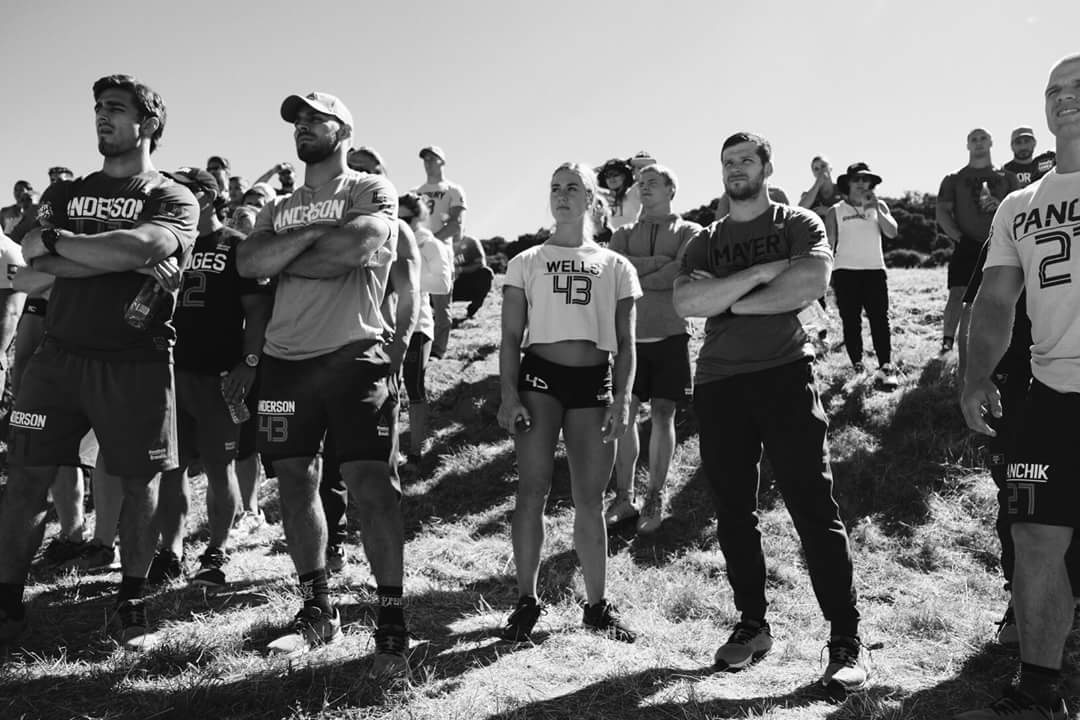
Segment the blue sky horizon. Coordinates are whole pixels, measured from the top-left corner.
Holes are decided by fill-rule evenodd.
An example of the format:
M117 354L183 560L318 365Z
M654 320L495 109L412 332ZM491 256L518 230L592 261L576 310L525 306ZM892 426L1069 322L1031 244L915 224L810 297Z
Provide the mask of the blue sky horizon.
M100 75L132 73L163 94L168 107L167 128L153 162L161 169L204 163L208 155L224 155L249 181L280 160L296 161L290 128L277 115L286 95L316 89L341 96L356 117L355 144L373 145L385 157L393 184L402 192L425 180L417 150L439 144L449 156L445 175L465 187L470 210L465 231L478 237L514 237L549 224L547 186L551 171L566 159L598 164L645 149L674 170L681 183L674 210L684 213L721 194L719 146L729 133L746 129L764 134L774 145L775 182L796 199L811 184L810 159L819 153L830 158L836 176L851 162L864 161L885 178L879 194L897 196L908 190L936 193L942 176L966 164L965 135L977 125L992 132L995 165L1010 160L1009 131L1020 124L1034 127L1040 151L1054 147L1042 111L1042 91L1052 62L1079 49L1080 2L1039 0L1021 4L991 0L978 7L925 0L805 3L788 0L750 6L698 0L655 4L614 0L525 2L474 0L453 6L426 0L386 8L372 3L325 3L299 17L295 3L266 0L256 9L241 4L191 0L181 7L156 1L112 0L94 4L58 0L47 3L18 3L7 9L8 31L0 56L7 70L8 110L0 120L5 205L14 181L25 178L42 190L50 165L67 165L80 175L101 168L93 133L91 85Z

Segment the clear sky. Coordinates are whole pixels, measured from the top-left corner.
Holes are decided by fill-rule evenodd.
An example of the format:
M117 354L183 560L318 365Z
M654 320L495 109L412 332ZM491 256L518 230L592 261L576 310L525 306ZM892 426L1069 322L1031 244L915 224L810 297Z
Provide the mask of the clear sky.
M966 163L966 131L981 125L994 135L996 163L1010 159L1008 133L1019 123L1034 126L1040 150L1052 147L1042 110L1042 92L1050 65L1064 54L1080 51L1080 1L795 0L731 3L720 0L611 0L344 2L99 0L14 0L6 5L0 57L5 73L0 129L2 201L16 179L26 178L42 189L50 165L67 165L80 174L100 168L93 128L91 85L101 75L122 72L138 76L165 96L168 123L154 162L161 170L203 163L211 153L229 157L234 172L252 179L279 160L295 160L290 128L278 116L280 102L289 93L318 89L341 96L356 117L356 140L380 150L400 191L424 180L418 148L439 144L448 155L447 177L465 186L470 211L466 231L479 237L514 236L549 223L546 185L556 164L571 159L595 164L644 149L675 170L681 181L675 210L695 208L720 194L719 148L724 137L742 128L762 133L774 143L775 181L795 197L809 186L811 156L826 154L837 170L860 159L885 178L879 193L893 196L909 189L935 192L942 176Z

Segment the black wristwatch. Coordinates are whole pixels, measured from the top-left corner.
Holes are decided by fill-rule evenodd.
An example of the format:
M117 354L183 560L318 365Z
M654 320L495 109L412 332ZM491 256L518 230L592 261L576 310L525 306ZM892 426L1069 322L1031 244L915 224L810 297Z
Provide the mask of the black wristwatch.
M56 244L60 237L59 232L54 228L45 228L41 233L42 242L44 246L50 254L55 256L59 254L56 249Z
M243 359L245 364L249 367L253 368L257 368L260 362L260 356L256 354L246 354Z

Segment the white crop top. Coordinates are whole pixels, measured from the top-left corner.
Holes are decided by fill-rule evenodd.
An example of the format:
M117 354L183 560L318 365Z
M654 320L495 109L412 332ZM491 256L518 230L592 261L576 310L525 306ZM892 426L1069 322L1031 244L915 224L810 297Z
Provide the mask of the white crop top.
M528 249L509 260L504 285L523 288L528 305L528 315L524 346L571 340L586 340L594 342L600 351L617 352L615 317L617 301L626 298L640 298L642 293L635 269L626 257L591 242L574 248L543 244Z

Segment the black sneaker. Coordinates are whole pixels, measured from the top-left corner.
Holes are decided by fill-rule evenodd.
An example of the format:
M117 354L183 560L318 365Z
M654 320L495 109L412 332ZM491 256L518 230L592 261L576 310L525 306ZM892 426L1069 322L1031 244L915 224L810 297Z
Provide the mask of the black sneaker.
M86 550L88 543L83 540L73 540L61 537L56 537L48 544L43 552L43 560L46 565L52 567L61 566L79 559Z
M829 656L829 662L821 680L821 685L834 690L848 692L860 690L865 687L867 680L867 671L859 660L860 650L862 643L859 637L833 635L827 645Z
M529 640L533 629L540 615L545 613L545 608L536 598L529 596L523 596L519 600L506 622L499 632L499 637L506 642L524 642Z
M632 644L636 639L636 634L625 625L617 609L606 600L602 600L594 605L586 605L583 614L583 623L589 629L606 635L615 640Z
M142 599L129 599L118 604L115 611L114 616L119 628L119 639L122 646L127 650L140 652L150 650L157 646L160 641L160 636L152 630L147 619L145 604Z
M374 634L376 650L368 677L385 679L406 676L408 672L409 633L404 625L392 624L386 624L378 626Z
M222 568L227 562L228 558L222 549L210 546L200 557L200 569L190 578L189 585L206 588L212 590L220 589L226 587L226 578Z
M157 551L152 561L148 572L147 581L153 585L163 584L183 576L182 559L178 557L170 549L162 549Z
M295 656L334 641L341 636L341 625L340 616L336 608L329 613L315 606L304 605L296 615L286 632L267 645L267 653L275 655Z
M1064 700L1060 698L1056 699L1051 705L1041 705L1028 695L1015 688L1010 687L1005 690L1003 696L986 708L962 713L954 716L954 720L1068 720L1068 711Z
M743 620L736 624L726 643L717 649L714 658L714 664L717 669L732 672L743 669L764 657L771 649L773 645L770 626L767 622L760 623Z

